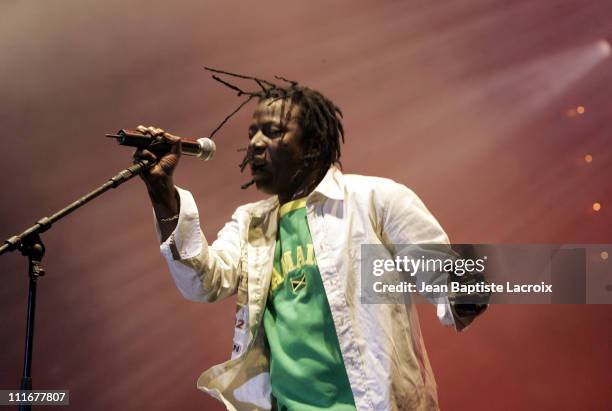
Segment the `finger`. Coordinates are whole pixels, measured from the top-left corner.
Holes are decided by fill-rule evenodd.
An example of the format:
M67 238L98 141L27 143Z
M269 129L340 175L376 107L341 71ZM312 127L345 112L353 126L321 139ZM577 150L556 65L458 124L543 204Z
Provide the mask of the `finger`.
M144 157L145 155L144 153L145 149L143 148L138 148L134 151L133 156L134 157Z
M157 161L158 158L157 157L154 153L144 148L143 153L145 157L146 158L152 161Z
M144 156L143 149L139 148L140 149L135 150L132 157L133 157L134 161L140 160L140 159L144 158Z
M155 136L162 136L166 133L165 132L163 129L155 127L152 127L152 135Z
M152 127L150 126L146 126L140 125L136 128L142 133L148 135L152 135Z
M150 135L150 132L149 127L141 125L139 125L137 129L143 134L148 135Z
M156 136L162 135L163 131L162 129L155 127L151 126L148 128L149 134L150 134L155 137Z
M169 133L164 132L164 139L169 143L173 145L179 142L180 142L180 138Z
M135 151L133 156L135 160L141 160L145 159L154 162L158 161L157 160L157 156L150 151L145 149L139 149Z
M180 157L181 153L181 147L182 149L181 141L180 137L178 137L166 132L165 131L163 135L164 140L170 144L171 146L170 153L177 156L178 157Z

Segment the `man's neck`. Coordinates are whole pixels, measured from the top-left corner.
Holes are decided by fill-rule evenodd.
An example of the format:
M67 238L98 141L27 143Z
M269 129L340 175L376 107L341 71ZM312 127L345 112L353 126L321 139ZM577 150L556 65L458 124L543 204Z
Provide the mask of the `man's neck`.
M305 174L301 180L301 183L296 184L294 188L285 193L279 193L278 197L280 205L287 203L296 199L308 196L318 185L323 179L327 172L327 169L323 170L323 168L315 167L309 173Z

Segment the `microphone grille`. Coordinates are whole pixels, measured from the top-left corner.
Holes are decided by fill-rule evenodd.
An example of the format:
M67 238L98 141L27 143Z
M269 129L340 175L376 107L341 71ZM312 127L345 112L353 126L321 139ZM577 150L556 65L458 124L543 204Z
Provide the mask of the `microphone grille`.
M197 140L200 146L200 152L198 157L205 161L209 160L213 157L216 150L216 144L212 139L204 137Z

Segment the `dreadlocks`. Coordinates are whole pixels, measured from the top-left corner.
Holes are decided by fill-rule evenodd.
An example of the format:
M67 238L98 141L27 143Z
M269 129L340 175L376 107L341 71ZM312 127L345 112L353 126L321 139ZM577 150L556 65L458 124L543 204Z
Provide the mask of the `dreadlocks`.
M315 165L319 165L323 173L333 164L341 165L340 161L341 151L341 142L344 143L344 129L342 123L342 112L333 102L317 91L301 85L296 82L279 76L274 77L285 83L282 86L269 81L253 77L205 67L206 70L216 73L253 81L259 86L260 90L254 91L245 91L213 74L212 78L229 88L237 92L237 96L248 96L245 100L216 127L211 134L211 137L236 113L255 97L260 102L269 100L269 104L277 100L282 100L281 115L287 125L291 119L292 108L296 105L300 108L298 122L304 136L304 149L303 164L293 178L298 178L300 174L307 172ZM247 149L240 149L247 153L239 166L242 172L252 160L253 153ZM253 180L240 187L244 189L255 183Z

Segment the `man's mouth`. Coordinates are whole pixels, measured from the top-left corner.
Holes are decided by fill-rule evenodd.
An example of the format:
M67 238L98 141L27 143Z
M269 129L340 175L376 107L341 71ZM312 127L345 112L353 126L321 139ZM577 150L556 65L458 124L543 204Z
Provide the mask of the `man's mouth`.
M251 173L252 175L259 174L266 171L266 163L261 161L254 161L251 165Z

